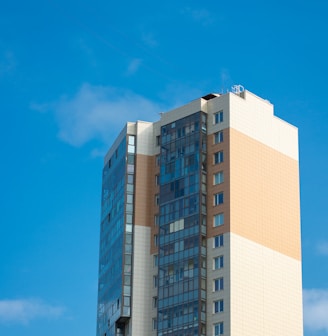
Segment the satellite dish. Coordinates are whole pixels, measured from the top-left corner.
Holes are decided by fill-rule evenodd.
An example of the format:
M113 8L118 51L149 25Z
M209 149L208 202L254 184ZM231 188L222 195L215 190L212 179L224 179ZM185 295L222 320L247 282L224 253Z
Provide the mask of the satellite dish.
M232 88L232 92L236 94L239 94L245 90L243 86L241 85L233 85Z

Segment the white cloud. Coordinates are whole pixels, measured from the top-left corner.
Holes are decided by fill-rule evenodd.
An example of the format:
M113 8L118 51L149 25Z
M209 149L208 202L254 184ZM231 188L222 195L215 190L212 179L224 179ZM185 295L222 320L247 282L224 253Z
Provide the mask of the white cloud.
M161 99L170 103L169 108L162 111L168 111L171 109L187 104L193 100L201 97L209 92L204 93L202 90L197 87L183 83L175 83L168 85L160 94Z
M91 151L90 155L92 158L103 157L104 157L108 149L95 148Z
M94 139L99 140L107 145L117 136L119 131L123 128L127 121L133 121L140 120L153 121L159 119L158 112L161 112L159 105L141 96L130 91L104 86L93 86L89 84L83 84L76 94L71 97L64 96L58 102L47 104L47 109L54 111L59 127L59 131L58 135L61 140L75 146L80 146ZM44 111L46 106L43 104L31 104L32 109Z
M129 63L126 73L127 77L128 76L135 74L140 67L142 62L142 60L140 59L134 59Z
M220 79L221 85L220 89L222 93L226 93L226 91L231 89L231 87L233 84L233 82L228 69L222 68L220 71Z
M317 251L320 255L323 255L328 256L328 242L319 242L316 247Z
M64 313L65 309L64 307L50 305L40 300L34 299L19 299L15 300L0 300L0 323L17 323L26 324L32 320L40 318L58 318Z
M0 76L4 74L12 72L16 67L16 60L14 54L10 51L8 50L0 54Z
M303 298L304 320L304 327L314 331L328 331L328 289L303 289Z
M43 113L47 112L49 109L49 104L45 103L41 104L33 102L30 104L30 108L33 110Z
M97 57L95 55L94 51L88 44L87 40L83 39L84 38L79 38L76 43L79 49L80 48L82 52L82 53L84 56L89 65L93 67L97 67L98 63L97 61Z
M144 44L149 47L154 47L158 46L158 42L155 38L153 33L149 32L143 32L141 38Z
M212 15L211 16L211 12L205 9L198 9L187 7L183 10L183 13L189 16L195 21L200 23L205 26L208 25L212 24L214 21L214 19Z

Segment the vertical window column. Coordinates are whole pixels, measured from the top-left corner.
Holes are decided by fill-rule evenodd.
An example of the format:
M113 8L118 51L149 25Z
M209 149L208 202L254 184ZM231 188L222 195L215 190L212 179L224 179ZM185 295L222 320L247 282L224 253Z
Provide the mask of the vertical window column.
M131 135L127 135L127 160L126 183L125 218L125 228L124 251L124 264L123 275L124 279L123 292L123 316L130 316L131 312L131 290L132 260L133 260L132 256L133 246L132 248L133 238L133 224L134 202L135 163L135 136Z

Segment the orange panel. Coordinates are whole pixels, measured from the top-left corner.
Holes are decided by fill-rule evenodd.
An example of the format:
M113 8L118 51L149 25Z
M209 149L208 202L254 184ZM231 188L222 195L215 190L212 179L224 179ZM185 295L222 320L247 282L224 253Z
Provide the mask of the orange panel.
M300 231L299 179L298 161L293 159L233 129L230 129L230 231L298 260L301 260Z

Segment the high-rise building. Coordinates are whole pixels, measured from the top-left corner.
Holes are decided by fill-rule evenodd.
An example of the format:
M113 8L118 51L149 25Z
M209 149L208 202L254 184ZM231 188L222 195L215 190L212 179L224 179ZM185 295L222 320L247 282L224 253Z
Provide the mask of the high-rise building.
M104 160L102 194L97 329L97 336L127 335L140 336L166 335L177 336L211 335L248 336L303 336L299 184L298 143L298 129L273 115L273 104L236 85L231 92L224 94L209 94L171 111L161 114L158 122L128 122L109 150Z

